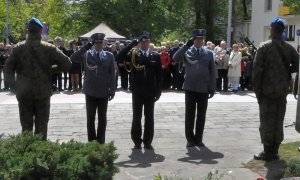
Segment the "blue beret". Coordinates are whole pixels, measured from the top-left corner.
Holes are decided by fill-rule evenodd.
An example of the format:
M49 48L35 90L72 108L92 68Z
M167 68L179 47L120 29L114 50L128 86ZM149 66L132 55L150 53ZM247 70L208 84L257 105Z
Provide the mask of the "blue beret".
M273 20L272 18L271 25L273 24L277 24L282 26L284 30L285 26L285 23L283 19L279 18L274 18Z
M196 29L192 31L192 36L193 38L198 37L204 37L206 33L207 32L203 29Z
M40 21L40 20L34 17L32 18L28 21L28 22L29 27L31 25L36 25L40 27L41 28L43 28L43 25Z
M105 34L101 33L95 33L92 35L91 36L92 41L98 41L106 39L105 38Z

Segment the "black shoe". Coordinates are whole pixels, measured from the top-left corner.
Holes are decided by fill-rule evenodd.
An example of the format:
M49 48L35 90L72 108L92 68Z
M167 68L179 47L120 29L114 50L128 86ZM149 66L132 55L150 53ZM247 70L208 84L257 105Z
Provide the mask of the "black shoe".
M254 155L254 159L257 160L262 160L267 161L278 160L279 158L280 157L276 154L268 154L270 155L266 154L263 150L261 153L257 154Z
M144 148L150 150L154 150L153 146L151 145L144 145Z
M196 143L196 146L201 147L205 147L205 144L202 142L198 142L200 143Z
M192 142L187 142L186 147L194 147L196 145Z
M134 149L141 149L141 145L140 144L136 144L134 147Z

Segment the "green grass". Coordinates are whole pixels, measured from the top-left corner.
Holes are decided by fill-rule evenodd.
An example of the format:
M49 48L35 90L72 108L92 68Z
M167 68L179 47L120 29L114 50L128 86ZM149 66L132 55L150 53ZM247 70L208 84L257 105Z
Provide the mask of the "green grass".
M261 175L269 179L279 179L283 177L295 177L300 176L300 152L297 150L300 145L300 144L299 140L298 142L294 142L285 144L282 144L279 149L279 152L280 160L272 161L268 162L255 160L252 160L245 164L244 166Z

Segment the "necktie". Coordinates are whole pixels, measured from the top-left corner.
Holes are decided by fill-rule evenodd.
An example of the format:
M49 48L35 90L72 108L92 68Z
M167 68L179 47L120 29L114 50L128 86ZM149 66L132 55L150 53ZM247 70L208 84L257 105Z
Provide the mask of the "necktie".
M100 62L100 53L99 52L95 53L97 54L97 58Z
M147 57L147 53L145 51L144 56Z
M197 54L200 55L200 49L197 49Z

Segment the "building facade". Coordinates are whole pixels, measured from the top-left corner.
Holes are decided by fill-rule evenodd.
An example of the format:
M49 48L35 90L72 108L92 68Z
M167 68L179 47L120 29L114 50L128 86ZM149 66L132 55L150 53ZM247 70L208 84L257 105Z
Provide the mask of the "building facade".
M300 15L294 15L289 13L289 8L283 6L282 0L252 0L252 16L250 29L249 38L253 42L255 46L259 46L260 43L269 39L270 39L270 23L272 19L276 17L280 17L285 20L287 25L286 32L286 41L295 47L299 44L299 37L296 33L298 29L300 32Z

